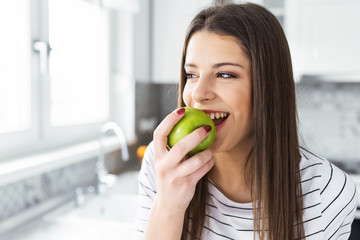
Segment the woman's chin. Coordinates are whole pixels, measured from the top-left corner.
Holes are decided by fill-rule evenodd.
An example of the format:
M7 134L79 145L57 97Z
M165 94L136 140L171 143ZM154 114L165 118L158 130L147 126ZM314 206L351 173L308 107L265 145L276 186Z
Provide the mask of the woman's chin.
M215 137L215 138L214 142L210 145L208 149L213 153L217 153L222 152L225 150L223 149L222 149L221 145L221 141Z

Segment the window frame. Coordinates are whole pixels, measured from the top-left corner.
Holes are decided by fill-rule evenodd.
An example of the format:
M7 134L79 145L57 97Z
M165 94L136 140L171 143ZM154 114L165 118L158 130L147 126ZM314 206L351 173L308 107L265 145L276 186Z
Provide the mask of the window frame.
M87 141L93 140L99 138L101 126L106 122L110 120L110 101L111 97L110 84L110 64L108 64L107 72L108 98L107 102L108 114L107 118L96 122L63 126L52 127L50 121L50 97L49 78L40 72L40 60L39 53L33 49L33 42L39 40L49 43L49 7L49 0L30 0L29 10L28 8L30 18L28 22L30 26L29 46L30 56L30 102L30 121L29 128L21 131L7 132L0 134L0 162L4 162L27 155L35 154L49 150L56 149ZM109 24L110 26L109 12L104 8L106 16L106 41L109 42ZM110 52L108 48L106 53L108 61L110 61Z

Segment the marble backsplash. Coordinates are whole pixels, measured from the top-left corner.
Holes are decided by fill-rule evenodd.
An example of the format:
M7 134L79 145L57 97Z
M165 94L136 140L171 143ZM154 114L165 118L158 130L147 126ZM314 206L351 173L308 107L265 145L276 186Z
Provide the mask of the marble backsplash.
M330 82L313 81L310 79L300 82L297 86L297 96L300 136L304 145L332 161L341 162L351 162L360 168L360 159L359 155L360 145L360 83Z
M74 192L75 188L89 186L95 184L95 168L96 158L81 162L57 169L26 179L3 186L0 187L0 223L5 220L51 199L59 195Z
M171 112L177 107L177 103L178 89L177 84L161 84L147 83L138 82L136 85L136 101L135 105L136 109L136 121L135 125L136 129L136 133L138 140L138 145L145 145L149 144L152 139L154 130L159 123ZM144 123L148 123L146 128L143 127Z

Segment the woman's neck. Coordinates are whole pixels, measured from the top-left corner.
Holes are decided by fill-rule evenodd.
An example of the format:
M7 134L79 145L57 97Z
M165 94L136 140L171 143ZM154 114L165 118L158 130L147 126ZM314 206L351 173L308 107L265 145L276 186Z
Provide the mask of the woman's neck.
M239 148L233 149L228 152L214 153L213 156L215 161L215 165L210 171L208 176L213 183L220 189L222 193L232 201L244 203L251 202L251 178L252 180L251 171L251 153L252 147L246 147L244 148Z

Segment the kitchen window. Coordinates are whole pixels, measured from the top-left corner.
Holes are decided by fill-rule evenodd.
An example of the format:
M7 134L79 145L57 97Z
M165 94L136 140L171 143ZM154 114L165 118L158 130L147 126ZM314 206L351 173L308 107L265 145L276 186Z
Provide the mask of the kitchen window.
M80 0L16 0L12 1L0 1L0 29L1 33L0 46L0 161L6 160L10 157L14 157L89 140L98 137L100 126L109 119L109 65L108 12L101 7L100 1Z

